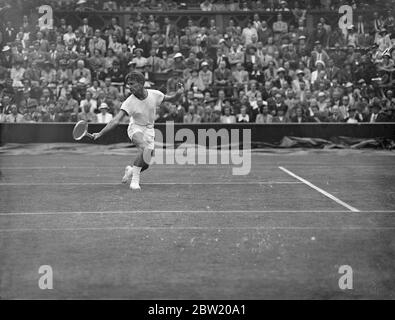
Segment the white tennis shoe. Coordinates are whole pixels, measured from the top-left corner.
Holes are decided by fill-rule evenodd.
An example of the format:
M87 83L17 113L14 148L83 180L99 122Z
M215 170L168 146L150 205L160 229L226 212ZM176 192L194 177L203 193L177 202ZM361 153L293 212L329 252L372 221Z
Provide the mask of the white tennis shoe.
M141 188L138 182L137 181L133 181L133 179L130 185L130 189L135 191L140 190L141 190Z
M122 183L125 184L130 180L133 174L133 170L131 166L127 166L125 169L125 173L122 179Z

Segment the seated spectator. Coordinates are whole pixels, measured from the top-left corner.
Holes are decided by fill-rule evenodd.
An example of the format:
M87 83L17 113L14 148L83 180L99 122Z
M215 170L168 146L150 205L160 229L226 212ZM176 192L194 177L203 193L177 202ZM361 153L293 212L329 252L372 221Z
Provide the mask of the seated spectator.
M113 118L113 115L108 112L109 110L109 108L107 104L102 102L99 108L100 112L101 113L97 114L97 123L102 123L106 124L110 122Z
M250 122L250 118L248 114L247 113L247 106L243 105L242 104L240 111L240 115L239 113L236 117L236 122L239 123L248 123Z
M303 109L300 107L295 107L295 112L290 118L290 122L295 123L304 123L309 122L308 118L304 113Z
M92 92L88 89L85 95L85 99L81 100L80 104L80 108L83 110L86 105L89 105L90 107L89 112L94 114L98 110L97 107L97 100L93 98Z
M11 107L12 105L10 96L6 95L4 95L2 99L1 101L0 99L0 105L2 109L2 113L6 115L11 113Z
M163 51L162 52L161 66L160 68L162 73L167 73L173 69L174 69L174 60L168 56L168 52L165 50Z
M367 119L366 119L368 123L373 123L377 122L377 120L380 110L381 112L381 106L379 101L375 100L372 103L371 107L370 105L370 112Z
M258 83L263 83L265 82L265 78L262 68L263 67L259 64L254 64L252 68L252 70L249 74L249 78L251 81L255 81Z
M117 61L117 56L116 56L114 51L112 48L108 48L108 49L104 58L104 68L105 72L109 72L108 71L113 65L113 63L116 59Z
M5 116L5 122L13 123L17 123L24 122L24 118L22 114L18 112L18 109L16 105L14 103L10 108L10 113Z
M285 109L283 108L279 108L277 111L276 117L275 115L273 118L273 123L288 123L289 121L285 114Z
M214 104L214 111L217 110L222 112L224 105L225 107L225 102L226 98L225 91L223 90L219 90L217 99Z
M79 105L77 100L80 97L77 97L77 99L74 99L73 95L73 91L74 90L70 89L66 91L66 96L64 100L64 109L66 109L70 108L72 111L77 110L79 109Z
M194 105L190 105L187 112L184 117L184 123L201 123L201 118L196 112L195 106Z
M273 116L277 115L279 110L283 111L284 115L288 110L288 109L287 105L284 102L283 96L279 93L277 93L274 95L274 99L269 100L268 102L268 106L270 111Z
M155 49L151 49L150 51L150 55L147 59L147 64L150 65L150 70L148 70L152 73L158 73L162 72L163 61L162 60L160 57L158 57Z
M274 81L277 77L277 70L275 66L275 62L274 61L270 61L268 64L268 68L264 71L264 74L265 80L270 81Z
M217 89L217 90L221 88L224 89L230 96L230 88L232 88L232 75L230 70L226 68L226 64L223 60L219 65L218 70L217 68L214 72L214 83Z
M327 77L325 67L325 63L322 61L318 61L315 63L316 69L316 70L312 72L311 77L311 84L312 86L316 86L317 82L319 82L326 79Z
M177 84L180 82L182 82L182 78L181 77L182 71L178 70L173 70L171 76L167 81L166 87L168 95L169 94L173 92L173 93L177 91Z
M186 68L183 55L181 54L183 53L177 52L173 57L174 63L173 61L174 69L175 70L182 70L181 71L185 69Z
M277 16L277 21L273 23L272 29L275 37L277 39L279 39L282 35L287 33L288 31L288 26L287 22L283 21L283 16L280 12Z
M352 124L358 123L363 121L363 117L362 116L357 110L355 107L351 107L348 111L347 117L343 120L347 123Z
M209 70L209 64L205 61L203 61L201 65L201 69L199 72L199 78L202 83L204 88L203 91L209 89L210 89L211 86L213 82L213 75L212 71Z
M56 81L57 83L61 83L70 79L72 79L73 73L66 60L65 59L61 59L59 62L59 67L61 68L57 70L56 75Z
M329 113L325 112L320 112L319 108L316 104L312 103L313 104L310 104L309 112L310 114L311 115L307 116L309 122L314 122L319 123L324 122L328 122L330 121L328 117Z
M232 76L234 80L234 87L236 91L235 90L234 96L237 96L237 92L241 90L246 90L248 86L249 79L249 75L247 71L245 71L243 64L239 61L236 65L236 69L232 72Z
M223 114L220 119L220 122L223 124L232 124L236 123L236 118L235 116L231 114L231 108L229 107L225 107L223 110Z
M92 86L87 89L87 92L90 92L92 94L92 98L96 100L97 100L99 93L102 92L102 87L101 89L100 84L98 80L93 80L92 85Z
M113 84L110 77L106 77L104 83L104 84L101 89L101 91L105 96L114 95L117 97L118 97L120 93L118 89Z
M59 114L56 112L55 105L53 104L49 104L47 110L43 112L42 113L42 122L60 122L59 118Z
M164 122L168 122L169 121L177 123L182 123L184 118L185 112L185 110L181 107L178 108L176 105L168 103L166 103L164 107L166 108L167 112L163 117Z
M204 115L201 122L204 123L211 123L215 122L214 112L213 107L209 104L208 103L205 107L204 111Z
M256 119L256 123L259 124L263 124L272 123L273 121L273 116L269 113L269 109L266 102L266 104L262 106L262 112L257 115Z
M22 67L22 63L19 61L15 61L12 68L11 69L10 76L12 80L13 78L13 86L16 87L22 87L22 81L24 78L25 69Z
M116 83L121 84L123 85L125 77L125 73L124 72L120 67L120 63L118 59L115 59L113 62L112 66L109 69L106 76L110 78L112 83Z
M78 121L85 120L83 121L94 123L98 122L96 114L90 111L92 108L91 109L91 105L89 102L85 102L82 106L82 110L84 110L78 114Z
M205 89L206 88L202 80L199 76L198 70L197 69L193 69L195 70L192 70L191 75L188 77L185 85L185 89L187 90L191 90L203 92Z
M55 67L50 61L46 61L43 66L43 70L41 72L41 79L42 79L48 83L50 84L52 83L56 83L57 81L57 75L56 71L54 67Z
M81 81L82 82L83 82L87 85L91 83L91 73L89 69L85 68L85 64L83 60L79 60L77 63L77 68L78 69L74 70L72 80L73 78L73 84L76 84Z
M100 29L96 29L94 35L90 40L88 44L89 50L92 56L94 55L94 51L97 49L99 49L101 53L101 54L105 54L106 52L107 47L106 42L102 37L101 31Z

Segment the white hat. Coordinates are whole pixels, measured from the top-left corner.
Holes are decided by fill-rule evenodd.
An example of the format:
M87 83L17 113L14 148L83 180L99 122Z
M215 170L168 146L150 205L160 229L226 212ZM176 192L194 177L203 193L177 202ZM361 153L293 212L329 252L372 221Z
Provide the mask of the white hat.
M5 52L10 50L11 48L7 45L3 47L2 51Z
M325 93L323 92L319 92L318 97L326 96L325 95Z
M278 74L280 72L285 72L285 69L281 67L277 70Z
M324 68L326 66L324 61L320 60L317 60L315 64L316 67L319 63L323 65Z
M109 109L108 105L105 103L101 103L101 104L99 108L100 109Z
M203 61L201 65L202 67L206 66L210 66L209 65L207 61Z
M180 53L176 53L174 56L174 58L179 58L184 56Z
M347 82L345 86L346 88L353 87L353 84L351 82Z

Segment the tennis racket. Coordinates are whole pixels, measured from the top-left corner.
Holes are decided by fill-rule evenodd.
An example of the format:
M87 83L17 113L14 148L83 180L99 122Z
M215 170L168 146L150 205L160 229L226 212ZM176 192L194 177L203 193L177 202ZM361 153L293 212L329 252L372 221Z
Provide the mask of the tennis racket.
M81 119L75 126L73 130L73 136L74 140L78 141L82 139L86 136L92 139L93 139L93 135L89 133L88 132L88 124L86 121L82 120Z

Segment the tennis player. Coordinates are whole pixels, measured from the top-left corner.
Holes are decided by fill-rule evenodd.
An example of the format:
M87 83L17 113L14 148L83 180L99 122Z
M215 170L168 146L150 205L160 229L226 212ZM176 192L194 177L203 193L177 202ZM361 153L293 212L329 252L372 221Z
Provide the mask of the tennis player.
M140 185L140 173L148 168L150 163L154 148L154 141L155 137L154 126L156 108L164 102L170 102L175 103L181 98L184 92L184 86L180 82L177 86L177 91L175 95L169 96L157 90L148 89L144 88L145 78L140 72L133 71L126 76L125 81L126 85L130 90L132 94L124 101L118 114L98 133L93 133L93 138L96 140L115 128L122 120L126 116L130 116L130 123L128 129L128 135L131 140L139 150L139 154L135 160L133 166L127 166L125 170L125 174L122 179L122 183L127 183L131 177L130 189L135 190L141 190Z

